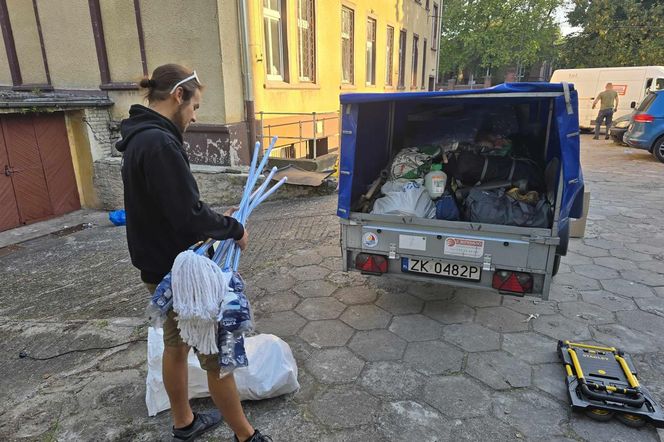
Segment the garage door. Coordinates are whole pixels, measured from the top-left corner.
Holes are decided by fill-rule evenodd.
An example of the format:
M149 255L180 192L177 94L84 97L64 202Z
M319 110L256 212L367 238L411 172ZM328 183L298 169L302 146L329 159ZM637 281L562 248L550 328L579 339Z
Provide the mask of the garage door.
M61 215L80 208L80 204L71 157L63 113L19 115L4 115L0 116L0 206L8 209L0 211L0 231L5 230L21 225Z

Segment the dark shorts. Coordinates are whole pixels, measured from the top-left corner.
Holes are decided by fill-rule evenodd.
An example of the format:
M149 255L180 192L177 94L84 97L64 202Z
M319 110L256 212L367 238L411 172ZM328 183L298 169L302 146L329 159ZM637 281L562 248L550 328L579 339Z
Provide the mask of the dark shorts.
M165 347L189 347L181 338L177 324L177 314L171 309L163 325L163 341ZM195 352L202 368L207 371L218 371L219 369L218 354L208 355L199 354L197 350ZM144 283L151 294L156 290L157 284Z

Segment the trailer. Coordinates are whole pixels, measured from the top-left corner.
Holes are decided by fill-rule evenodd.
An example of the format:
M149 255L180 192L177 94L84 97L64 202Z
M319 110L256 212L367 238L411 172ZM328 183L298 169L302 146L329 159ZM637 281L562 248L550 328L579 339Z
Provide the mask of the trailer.
M572 84L514 83L478 90L438 92L345 94L341 96L342 127L337 215L340 219L343 270L414 281L431 282L454 286L490 290L496 293L522 296L528 294L546 299L561 256L566 254L569 235L569 218L580 218L582 213L584 184L579 158L578 96ZM467 220L451 221L403 215L387 215L358 210L368 193L381 191L372 188L399 151L407 146L453 140L472 139L486 122L505 127L523 139L533 159L540 165L546 187L546 196L551 202L551 223L542 228L472 222Z

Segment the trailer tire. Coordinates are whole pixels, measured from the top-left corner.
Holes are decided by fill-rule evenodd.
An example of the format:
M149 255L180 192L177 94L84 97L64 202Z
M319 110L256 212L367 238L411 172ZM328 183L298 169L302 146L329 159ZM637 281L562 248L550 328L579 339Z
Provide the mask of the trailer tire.
M557 255L557 253L554 258L554 260L552 272L552 277L557 275L557 273L558 273L561 261L561 255Z

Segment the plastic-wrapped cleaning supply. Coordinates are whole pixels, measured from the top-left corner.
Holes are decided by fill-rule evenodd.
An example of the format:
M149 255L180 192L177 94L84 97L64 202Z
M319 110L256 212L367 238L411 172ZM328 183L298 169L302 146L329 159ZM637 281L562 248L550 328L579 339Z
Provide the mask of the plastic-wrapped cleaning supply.
M426 174L424 181L426 189L432 199L436 199L442 196L445 190L447 180L447 176L442 170L442 164L432 164L430 172Z

